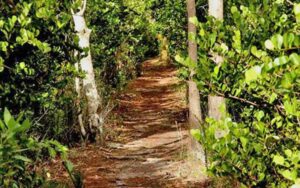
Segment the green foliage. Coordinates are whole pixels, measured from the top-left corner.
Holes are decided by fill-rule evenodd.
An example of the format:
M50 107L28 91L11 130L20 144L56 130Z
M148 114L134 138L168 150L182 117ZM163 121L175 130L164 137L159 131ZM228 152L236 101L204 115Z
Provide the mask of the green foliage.
M74 77L76 73L73 63L75 60L73 56L73 51L77 46L75 42L70 10L72 1L40 0L33 0L17 1L11 0L9 4L5 1L0 1L0 9L1 13L0 18L0 110L3 111L4 106L13 110L12 113L17 114L21 111L25 110L27 115L31 116L33 115L39 119L43 117L39 123L38 131L41 133L49 129L45 127L44 122L51 123L54 115L57 108L65 108L65 104L70 104L74 92L68 92L68 85L73 82ZM46 119L50 118L45 121L45 114L47 114ZM53 133L53 128L49 132Z
M83 182L82 174L79 172L74 170L74 168L73 164L69 161L66 161L62 164L64 164L64 166L68 173L71 178L73 184L75 188L82 188L84 187Z
M59 153L65 160L66 156L67 148L63 146L59 143L57 141L49 140L40 141L32 137L28 137L27 132L31 125L31 122L27 119L20 123L22 116L21 114L16 120L7 109L5 109L3 119L0 119L0 187L33 187L40 186L44 181L43 177L37 174L36 169L36 164L40 159L44 155L46 150L50 157L54 157Z
M203 95L213 94L227 97L229 113L225 119L218 121L207 119L208 128L200 133L194 133L208 151L210 164L209 170L215 175L222 176L232 176L248 187L287 187L295 184L299 185L300 172L299 163L300 150L299 139L300 97L299 93L300 83L300 77L299 49L300 45L299 26L299 4L285 1L243 1L227 1L225 8L226 12L224 21L218 21L208 16L206 23L197 23L199 30L198 40L199 48L199 62L197 66L195 78ZM217 54L223 58L223 62L219 64L214 63L214 58Z
M154 37L151 20L149 7L152 1L112 0L114 1L92 0L88 2L88 9L87 18L93 30L91 41L93 58L95 62L95 68L98 69L99 80L101 80L105 83L105 87L121 88L126 84L128 80L134 78L139 71L140 63L150 54L155 54L157 49Z
M167 37L169 44L169 50L171 53L173 59L176 53L182 54L180 53L186 54L187 46L187 32L186 28L187 24L186 1L187 0L153 0L152 8L152 16L155 21L155 31L163 36Z

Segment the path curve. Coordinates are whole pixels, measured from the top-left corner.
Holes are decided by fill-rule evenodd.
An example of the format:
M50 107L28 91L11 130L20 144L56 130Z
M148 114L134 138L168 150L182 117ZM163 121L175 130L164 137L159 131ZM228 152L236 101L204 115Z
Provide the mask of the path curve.
M177 72L174 66L162 64L158 59L153 59L145 62L142 69L143 71L142 76L132 81L124 92L118 99L119 104L114 113L116 117L121 117L122 121L114 125L109 125L109 135L116 135L110 138L106 147L102 147L95 145L91 145L87 147L74 149L71 152L71 160L75 165L83 174L85 187L90 188L111 188L116 187L120 188L135 187L152 187L156 188L163 187L181 188L188 187L205 187L206 181L205 177L201 172L201 164L188 161L188 149L189 141L187 127L187 119L186 90L183 83L177 77Z

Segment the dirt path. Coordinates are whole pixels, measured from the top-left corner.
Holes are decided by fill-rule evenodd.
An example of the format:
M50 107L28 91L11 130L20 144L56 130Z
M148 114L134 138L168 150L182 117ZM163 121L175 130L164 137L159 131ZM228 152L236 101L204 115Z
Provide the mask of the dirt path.
M94 145L83 148L73 149L71 152L71 159L83 175L86 188L141 187L181 187L205 187L205 178L201 173L201 164L188 161L188 134L186 120L186 111L185 90L182 83L176 78L176 69L169 65L163 65L157 60L151 60L144 63L142 76L131 82L126 90L119 98L119 105L114 112L117 117L121 117L122 122L109 127L109 129L113 129L109 135L115 135L110 137L106 147L102 147Z

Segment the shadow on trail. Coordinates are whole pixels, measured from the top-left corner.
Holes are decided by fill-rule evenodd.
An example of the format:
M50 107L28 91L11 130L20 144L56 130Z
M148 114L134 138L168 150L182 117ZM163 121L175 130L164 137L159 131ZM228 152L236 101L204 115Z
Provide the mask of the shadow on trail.
M201 174L192 175L191 166L186 165L186 160L189 141L188 137L187 122L186 90L183 83L178 80L176 76L176 68L170 65L164 65L156 59L144 62L142 76L132 81L128 86L124 93L118 98L119 104L114 113L117 117L121 117L122 121L115 125L111 125L107 128L111 129L117 136L113 140L109 140L106 147L91 145L84 148L76 148L71 151L71 159L77 168L83 173L85 186L89 188L134 187L173 187L171 188L195 187L200 188L205 186L205 177Z

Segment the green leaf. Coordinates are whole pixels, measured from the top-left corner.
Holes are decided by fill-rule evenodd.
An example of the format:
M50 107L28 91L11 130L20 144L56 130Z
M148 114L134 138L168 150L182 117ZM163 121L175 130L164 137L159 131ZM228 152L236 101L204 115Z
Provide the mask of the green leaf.
M4 132L7 128L6 127L3 121L0 119L0 130Z
M4 71L4 61L2 57L0 57L0 73Z
M295 35L292 33L285 33L283 36L284 43L284 47L287 48L291 48L293 43L295 39Z
M31 161L32 163L32 160L24 156L20 155L17 155L13 156L13 158L19 160L30 163Z
M64 164L69 173L73 172L74 167L72 163L73 162L71 162L68 160L64 162Z
M292 155L292 151L289 149L288 149L284 151L285 154L289 159Z
M297 171L295 171L295 170L291 172L290 170L286 170L282 171L279 171L280 174L285 178L292 181L295 181L297 177Z
M15 129L16 129L21 126L16 122L14 118L11 118L8 123L8 125L7 123L8 129L13 130L15 133Z
M18 126L15 130L15 132L24 132L30 128L31 124L31 122L27 119L21 124L23 125Z
M54 151L56 150L51 147L48 147L48 151L50 155L51 159L52 158L56 157L57 153L58 152Z
M297 23L300 23L300 3L294 3L294 15L295 13Z
M290 102L290 100L286 100L284 103L284 108L287 114L292 115L297 115L297 103L298 105L297 100L298 99L294 98L293 99L292 98Z
M178 63L183 64L184 64L184 60L185 61L183 57L177 54L175 57L175 59Z
M265 115L264 111L259 111L259 112L255 114L256 119L259 121L261 121L261 120Z
M294 53L292 53L289 57L289 58L291 61L292 62L296 65L300 65L300 56L298 54Z
M1 41L0 44L0 51L6 52L7 51L7 47L10 45L8 44L10 43Z
M237 12L238 12L238 8L236 6L232 6L231 9L231 13L233 14Z
M220 68L220 65L216 65L218 66L215 66L213 75L216 79L218 76Z
M200 29L199 34L202 38L203 37L205 36L205 30L204 29Z
M192 129L191 128L190 133L197 141L200 141L201 139L201 131L198 129Z
M0 20L0 29L2 29L4 25L5 22L2 20Z
M258 58L260 58L264 55L263 51L259 50L258 50L256 46L252 46L251 49L251 54Z
M8 125L10 120L13 118L8 109L6 108L5 107L4 114L4 121L6 125Z
M278 95L276 93L272 93L269 99L269 103L271 103L271 104L277 99Z
M23 62L19 63L19 65L20 69L24 69L26 66L24 62Z
M283 166L285 161L284 157L283 157L280 155L275 155L273 158L273 162L277 165L282 165Z
M261 67L259 66L255 66L245 72L245 80L247 84L248 82L248 84L253 81L255 81L260 77L261 73Z
M8 19L9 26L9 30L12 30L14 27L17 20L17 18L15 15L13 16L12 17Z
M274 46L273 42L271 40L267 40L266 42L265 40L265 47L270 50L274 50L275 47Z
M217 38L217 33L216 32L212 32L209 36L210 44L211 48L215 43Z
M241 137L240 140L242 144L243 149L246 150L247 149L247 145L249 141L247 138L243 137Z
M276 58L273 63L273 66L278 66L283 65L289 62L289 58L286 56L282 56L277 58Z
M294 81L294 80L291 74L289 73L285 73L283 76L282 80L281 81L281 86L284 88L289 89L293 87Z
M193 16L195 17L190 17L189 20L189 22L195 25L199 25L197 24L199 23L197 17Z
M271 39L272 43L274 46L275 47L278 49L281 49L284 41L283 37L279 34L274 35Z

